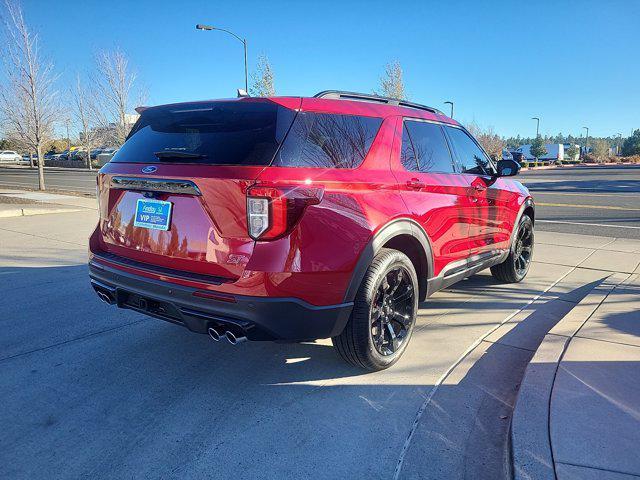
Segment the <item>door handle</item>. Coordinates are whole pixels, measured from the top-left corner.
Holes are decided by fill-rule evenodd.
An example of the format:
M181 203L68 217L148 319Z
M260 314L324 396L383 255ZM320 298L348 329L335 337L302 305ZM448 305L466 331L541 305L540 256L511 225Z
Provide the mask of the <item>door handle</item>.
M411 188L412 189L420 189L425 187L425 184L417 179L416 178L412 178L406 182L407 187Z

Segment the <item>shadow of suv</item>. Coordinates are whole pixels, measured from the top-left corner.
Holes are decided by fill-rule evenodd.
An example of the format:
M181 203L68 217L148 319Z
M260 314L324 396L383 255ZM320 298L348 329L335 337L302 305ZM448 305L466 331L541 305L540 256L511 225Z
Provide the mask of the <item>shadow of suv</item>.
M303 341L330 337L339 354L350 363L371 370L387 368L403 354L414 328L418 304L432 293L487 267L502 282L519 282L527 273L533 253L534 204L526 187L505 177L517 174L520 166L510 159L494 163L462 125L433 108L398 100L349 92L327 91L312 97L245 98L164 105L144 109L124 145L98 175L99 224L90 238L90 278L101 300L179 324L218 340L225 336L232 344L248 340Z

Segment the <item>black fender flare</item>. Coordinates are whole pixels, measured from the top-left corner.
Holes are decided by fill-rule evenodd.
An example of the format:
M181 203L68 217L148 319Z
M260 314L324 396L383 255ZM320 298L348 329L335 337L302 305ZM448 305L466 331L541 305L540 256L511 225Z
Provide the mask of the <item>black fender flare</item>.
M426 283L428 279L433 277L433 256L431 242L428 236L422 227L414 220L407 218L400 218L392 221L385 225L373 235L364 248L361 253L352 274L352 276L344 297L344 302L353 302L367 270L374 258L386 243L396 237L403 235L409 235L418 241L422 247L426 261L425 270L427 274L426 278L422 279L419 278L419 283L426 293Z
M520 208L518 214L514 223L513 229L511 234L509 251L511 251L515 244L515 240L519 224L525 210L530 207L534 210L534 216L535 214L535 204L532 198L528 197L523 203ZM535 219L533 218L532 220L535 225Z

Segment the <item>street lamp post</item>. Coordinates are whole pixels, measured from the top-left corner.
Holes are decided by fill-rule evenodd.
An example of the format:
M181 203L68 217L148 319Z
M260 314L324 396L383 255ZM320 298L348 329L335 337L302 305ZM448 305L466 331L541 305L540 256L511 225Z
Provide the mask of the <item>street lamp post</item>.
M585 148L585 156L588 152L588 148L589 132L589 128L587 127L581 127L586 130Z
M532 117L532 119L537 121L536 134L536 139L539 135L539 129L540 119L537 117Z
M453 118L454 114L454 102L450 101L445 101L444 104L450 104L451 108L451 113L450 118Z
M615 134L619 137L616 146L616 155L621 155L621 146L622 140L621 142L622 134L620 133Z
M244 52L244 62L245 84L245 92L248 92L248 78L247 55L247 44L246 39L244 39L232 32L228 30L212 26L201 24L197 24L195 29L199 30L208 31L217 30L231 35L238 40L243 44Z

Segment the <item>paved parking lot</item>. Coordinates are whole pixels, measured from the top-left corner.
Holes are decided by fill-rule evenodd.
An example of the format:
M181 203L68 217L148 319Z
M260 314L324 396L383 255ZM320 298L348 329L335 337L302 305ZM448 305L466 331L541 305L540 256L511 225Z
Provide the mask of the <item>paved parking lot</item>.
M530 189L537 205L538 230L640 239L640 165L609 165L607 166L586 166L524 171L516 178ZM46 174L48 188L59 190L93 195L95 191L95 172L48 170ZM37 172L29 169L0 168L0 187L23 188L37 188Z
M94 211L0 219L0 320L3 334L0 338L0 425L0 478L188 478L507 478L507 438L511 412L524 369L545 333L610 271L632 272L640 267L640 243L633 240L539 232L535 261L525 283L500 286L485 272L433 296L420 310L418 328L403 359L388 371L366 374L339 361L328 341L303 344L246 343L239 346L211 342L206 336L193 334L180 327L99 303L88 284L86 262L87 237L96 220Z
M640 239L640 165L610 165L606 166L591 166L567 167L545 170L534 170L523 172L516 178L529 188L537 205L536 212L538 219L543 220L537 224L538 230L595 235L613 236Z

